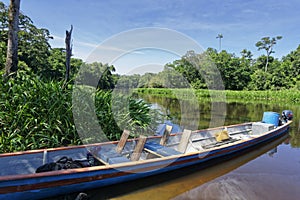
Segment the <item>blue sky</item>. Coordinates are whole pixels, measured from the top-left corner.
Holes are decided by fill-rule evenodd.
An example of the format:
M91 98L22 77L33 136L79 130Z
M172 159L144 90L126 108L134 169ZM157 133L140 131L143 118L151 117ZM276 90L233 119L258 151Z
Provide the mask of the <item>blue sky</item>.
M211 47L218 49L219 45L218 40L216 37L220 32L224 37L222 40L222 48L239 56L241 51L245 48L251 51L257 57L265 52L258 52L255 43L263 37L282 35L283 39L276 44L274 56L280 58L296 48L300 43L300 0L294 0L187 0L74 0L21 0L21 11L32 19L36 26L42 28L47 28L55 39L50 43L54 47L63 47L64 43L65 31L70 28L71 23L74 27L73 38L73 50L74 56L85 60L98 45L115 35L132 29L148 27L155 27L171 29L179 32L194 40L205 49ZM153 62L170 62L175 57L169 56L159 56L166 58ZM130 65L130 59L126 58L123 62L118 62L118 65ZM3 1L8 6L8 0ZM138 58L132 55L132 59L138 59Z

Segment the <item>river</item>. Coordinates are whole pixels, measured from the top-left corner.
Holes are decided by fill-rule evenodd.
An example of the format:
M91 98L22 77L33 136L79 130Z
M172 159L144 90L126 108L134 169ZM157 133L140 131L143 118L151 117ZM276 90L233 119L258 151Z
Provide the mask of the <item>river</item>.
M160 199L172 199L176 200L187 199L224 199L228 200L237 199L254 200L258 199L265 200L280 200L282 199L291 200L300 198L300 105L289 105L284 103L256 102L233 102L222 104L226 108L224 112L215 114L218 110L213 110L214 104L204 101L195 109L186 109L192 115L195 110L201 114L196 119L200 121L197 125L199 129L208 127L212 124L212 120L220 121L224 120L224 125L254 121L258 121L262 120L263 111L272 111L280 113L286 109L292 110L294 114L294 118L292 126L289 132L285 137L275 141L267 146L259 148L241 157L218 164L202 170L196 170L183 176L175 177L170 176L166 178L160 176L140 182L129 184L119 188L118 196L113 199L149 199L153 200ZM175 123L189 125L188 120L193 121L193 119L184 120L182 114L184 111L183 107L188 108L188 101L184 102L163 97L145 96L141 97L169 116L169 119ZM103 196L98 193L94 195L93 200ZM191 102L190 108L194 107Z
M283 137L264 146L255 149L239 157L222 162L200 170L197 166L174 173L165 174L115 185L112 187L108 187L96 189L87 193L91 200L107 199L122 200L164 200L168 199L179 200L280 200L296 200L300 199L300 104L288 104L284 102L277 103L267 102L239 102L231 101L227 103L213 102L208 99L197 102L190 100L180 100L163 97L147 96L139 96L152 105L154 109L159 109L163 114L167 115L169 120L186 128L195 129L193 128L203 129L217 125L227 125L255 121L261 121L264 112L268 111L272 111L280 113L284 110L288 109L293 111L294 115L293 123L289 132Z

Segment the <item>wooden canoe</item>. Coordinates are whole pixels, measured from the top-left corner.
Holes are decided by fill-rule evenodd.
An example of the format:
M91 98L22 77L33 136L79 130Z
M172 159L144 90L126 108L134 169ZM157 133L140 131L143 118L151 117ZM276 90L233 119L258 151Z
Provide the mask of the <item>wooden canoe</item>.
M286 134L292 121L287 121L287 123L277 127L273 125L259 122L253 122L195 131L184 131L180 133L171 134L167 136L159 136L141 137L137 139L128 139L125 136L122 141L109 142L87 145L66 147L11 153L0 154L1 165L0 178L0 199L39 199L93 189L142 178L188 167L194 165L203 165L207 162L220 159L229 158L239 155L256 147L262 145ZM91 153L97 161L96 166L36 173L37 168L44 164L54 162L65 156L77 160L84 160Z

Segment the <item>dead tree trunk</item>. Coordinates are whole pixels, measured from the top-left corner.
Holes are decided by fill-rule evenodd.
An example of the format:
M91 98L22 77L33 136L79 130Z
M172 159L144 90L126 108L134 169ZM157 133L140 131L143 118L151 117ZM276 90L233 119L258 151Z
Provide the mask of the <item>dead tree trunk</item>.
M7 52L5 70L5 76L8 76L13 73L17 72L18 68L18 34L19 26L18 28L19 22L19 18L20 0L10 0L9 13L9 20L8 18L9 23L8 28L9 26L8 35Z
M66 36L65 40L66 48L66 67L65 82L66 84L69 80L70 76L70 62L72 54L72 51L71 36L73 28L72 24L71 27L70 31L66 30Z

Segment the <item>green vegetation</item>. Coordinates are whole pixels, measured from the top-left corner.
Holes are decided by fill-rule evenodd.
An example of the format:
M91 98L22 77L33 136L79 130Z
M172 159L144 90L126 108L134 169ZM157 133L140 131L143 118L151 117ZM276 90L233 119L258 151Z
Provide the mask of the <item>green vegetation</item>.
M180 99L190 99L191 95L195 94L198 99L203 101L204 100L210 101L210 97L217 101L220 100L226 100L227 102L234 101L241 101L248 102L252 101L271 102L299 103L300 101L300 93L295 90L284 90L274 91L270 90L262 91L242 91L224 90L226 91L211 90L211 91L204 89L193 90L189 89L179 89L157 88L139 88L134 91L138 94L144 95L163 96L169 98L176 98L180 97ZM218 99L219 95L220 96L224 94L226 95L226 99Z
M71 90L62 90L60 82L50 81L43 81L37 76L20 72L16 78L6 81L0 80L0 94L1 92L0 106L1 110L0 115L0 152L8 152L22 150L50 147L54 147L71 144L79 144L80 142L73 121L72 122Z
M32 149L46 148L70 145L82 144L81 138L79 137L73 120L72 105L72 88L70 84L68 88L62 88L63 81L59 82L45 79L24 71L19 71L18 75L13 79L5 81L0 78L0 91L1 95L0 102L0 152L8 152ZM129 99L129 110L125 110L121 108L115 110L119 112L112 113L111 104L116 101L126 102L127 96L120 95L113 101L110 90L106 92L98 90L95 95L95 101L96 113L101 127L108 139L113 140L119 139L121 131L116 121L122 124L119 126L129 128L133 134L141 131L153 128L156 124L152 119L157 119L157 113L149 108L148 104L140 100ZM130 122L129 127L123 125Z
M157 118L157 112L151 109L148 104L141 100L136 100L124 95L118 95L119 101L128 103L130 105L121 107L112 112L112 105L117 99L113 101L111 89L115 87L116 80L118 76L113 74L114 67L106 64L98 63L86 64L81 59L71 58L71 81L64 88L65 64L66 53L64 48L51 48L49 41L52 37L47 29L43 29L37 28L29 17L20 12L19 23L20 29L18 33L19 40L18 57L18 70L16 74L9 78L0 78L0 153L61 146L82 144L83 142L92 141L100 138L80 138L74 123L73 115L72 94L74 81L80 66L82 70L80 75L84 74L90 82L83 84L95 86L97 89L94 95L96 112L99 123L107 138L111 140L119 139L122 132L121 128L126 128L130 130L133 137L142 131L147 132L153 129L157 122L152 120ZM4 76L7 44L8 24L8 8L0 1L0 77ZM75 82L81 85L80 78ZM99 131L95 129L95 134Z
M19 42L18 51L18 71L13 77L0 78L0 153L24 150L82 144L84 142L98 141L103 138L96 138L92 135L84 138L80 138L74 122L74 109L72 102L73 83L96 87L96 92L94 93L97 122L108 139L113 140L118 139L124 128L129 129L134 137L139 133L152 133L162 116L152 109L144 101L120 94L115 95L112 91L113 89L122 90L132 88L140 88L136 92L140 94L146 94L166 96L179 99L190 99L195 96L202 101L209 101L211 96L218 98L225 91L219 91L219 87L210 88L212 82L217 81L216 86L224 85L227 101L234 101L271 101L300 102L298 91L300 87L300 46L282 59L278 59L271 56L275 44L281 37L272 38L266 37L256 44L257 48L266 50L267 54L254 59L251 52L245 49L241 53L240 57L226 51L219 52L209 47L204 53L198 54L192 51L187 52L181 59L166 64L162 72L128 76L114 74L115 67L98 62L94 63L85 63L81 59L71 58L71 73L70 82L63 88L66 70L65 63L66 52L64 48L52 48L48 42L53 38L47 29L36 27L28 16L20 13L18 38ZM8 33L8 8L0 1L0 77L4 74L6 57ZM93 133L99 130L94 130L90 127L85 127ZM211 70L214 65L216 70ZM217 79L218 75L222 79ZM214 89L209 91L207 88Z
M271 90L291 90L298 91L300 88L300 44L296 50L285 56L280 60L271 56L273 46L275 41L273 41L272 47L268 47L267 56L263 55L253 60L252 53L245 49L241 51L241 58L224 50L219 52L209 47L204 53L198 54L192 51L187 52L182 58L171 63L166 64L164 70L157 74L147 73L142 76L133 75L131 76L122 76L118 84L127 87L139 88L143 87L150 88L187 88L191 87L195 89L219 89L217 88L211 88L212 82L217 81L217 85L224 85L224 89L237 91L246 90L256 91ZM213 65L218 71L212 69ZM220 75L221 79L218 78Z
M282 36L276 36L278 37L273 37L271 40L270 37L264 37L254 45L259 48L257 49L260 50L264 49L266 52L266 57L265 72L267 72L268 63L270 55L273 53L274 53L273 48L274 44L275 45L277 41L278 40L282 39Z
M266 91L226 91L227 100L228 99L240 99L250 101L248 100L258 101L256 100L264 101L292 103L299 103L300 101L300 93L295 90L280 90L276 91L268 90Z

